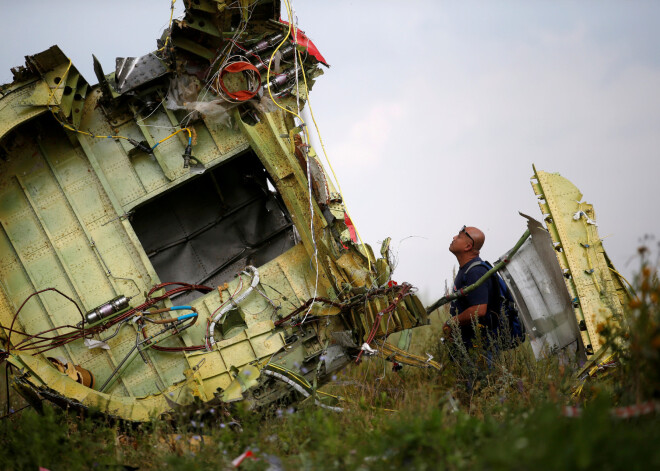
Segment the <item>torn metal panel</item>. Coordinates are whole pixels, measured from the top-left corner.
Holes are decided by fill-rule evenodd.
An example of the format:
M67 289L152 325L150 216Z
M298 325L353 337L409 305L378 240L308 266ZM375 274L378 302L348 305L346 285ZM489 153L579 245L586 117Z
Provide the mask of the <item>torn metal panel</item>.
M570 298L565 288L564 281L552 245L552 241L548 233L539 222L528 216L523 215L527 220L527 224L531 237L524 242L514 257L502 256L511 260L500 272L511 291L526 329L532 348L537 359L544 357L572 344L581 351L581 355L585 361L584 348L579 340L579 333Z
M185 18L167 28L156 50L138 59L119 59L116 73L106 76L96 59L93 68L100 84L91 87L57 47L26 58L26 66L16 70L14 83L3 86L0 106L0 175L0 330L9 360L21 373L16 379L22 391L64 404L94 407L113 417L141 421L194 401L248 399L256 406L296 393L292 383L320 385L359 354L361 345L384 338L388 333L425 324L425 311L409 285L389 286L391 269L386 256L376 261L370 248L340 234L355 231L340 198L307 140L306 129L287 111L306 101L305 83L318 75L325 60L307 37L294 37L287 24L279 22L279 1L244 1L238 12L216 2L188 2ZM80 370L93 375L95 382L78 383ZM68 365L62 373L49 357ZM299 48L310 52L288 61ZM237 55L248 49L252 53L236 62Z
M133 90L154 80L166 74L168 70L166 66L156 55L152 53L141 57L117 58L115 76L116 88L119 93L124 93Z
M595 213L591 204L582 201L582 193L569 181L560 175L539 171L534 168L532 186L539 199L539 204L554 247L556 256L562 271L580 333L587 355L593 355L601 349L603 342L597 330L597 326L611 318L622 319L623 313L623 306L620 294L622 286L608 262L602 242L598 235Z

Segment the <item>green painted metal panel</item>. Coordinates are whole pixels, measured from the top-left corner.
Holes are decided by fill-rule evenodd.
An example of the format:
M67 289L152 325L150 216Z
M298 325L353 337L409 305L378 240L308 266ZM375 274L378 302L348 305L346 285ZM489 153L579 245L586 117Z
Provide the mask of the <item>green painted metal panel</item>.
M345 228L340 198L333 201L335 220L321 211L328 198L309 201L307 175L296 153L294 136L300 132L290 115L257 107L225 105L211 88L175 110L166 109L165 96L179 78L196 81L195 74L203 57L214 58L231 19L222 4L208 25L178 23L171 34L178 54L168 57L169 50L156 52L171 71L120 95L112 90L113 73L91 88L57 47L27 59L40 65L23 71L33 81L9 86L0 101L0 143L11 158L0 161L0 273L3 293L0 297L0 322L7 327L16 308L34 291L54 286L72 298L85 311L120 295L131 296L130 305L136 307L145 300L145 293L161 281L180 282L160 279L138 236L146 237L130 218L152 210L157 217L146 216L142 221L171 227L166 208L146 204L170 190L192 188L204 180L214 201L191 201L184 204L219 205L221 217L243 208L224 208L224 200L214 196L223 192L220 173L199 177L182 165L188 141L187 131L163 141L151 153L134 146L144 140L150 148L185 125L193 135L192 155L206 170L246 163L247 174L232 177L237 196L256 174L259 188L269 195L263 207L241 229L244 252L253 243L269 254L258 262L259 283L214 330L217 342L211 352L162 352L150 349L135 357L105 394L97 391L134 347L138 333L135 323L127 324L111 339L114 327L94 336L96 340L106 340L110 349L89 349L81 339L47 353L65 357L95 374L98 389L92 390L57 372L44 357L16 349L9 361L31 371L33 388L47 386L67 399L99 407L110 414L134 420L146 420L153 411L162 412L171 408L164 395L184 403L196 396L208 401L234 381L229 369L264 364L272 359L307 375L308 380L321 371L321 350L330 343L331 332L353 330L356 337L363 338L378 314L392 302L393 295L381 293L339 317L337 308L315 305L310 315L324 318L323 322L304 330L304 339L284 348L285 339L298 331L292 326L274 324L315 295L329 296L343 303L374 285L376 275L357 247L335 239ZM240 296L251 284L251 275L239 273L250 260L229 258L227 263L233 277L222 295L217 289L189 300L200 316L196 325L162 344L171 347L198 347L206 342L206 322L227 305L229 295ZM50 291L32 299L19 316L19 327L32 334L56 326L78 323L80 315L72 304ZM269 9L262 4L255 27L236 37L257 40L282 28L263 16ZM402 303L396 310L390 326L412 325L423 317L412 318ZM268 246L284 228L291 242L300 234L303 242ZM260 400L267 402L288 393L286 383ZM262 218L287 222L277 230L262 228ZM318 365L303 373L294 365L306 358ZM201 249L225 247L213 238ZM315 69L319 64L308 55L304 65ZM277 98L285 106L294 106L295 98ZM179 303L176 298L158 303L158 307ZM273 181L278 192L272 194L266 183ZM198 55L189 64L187 49ZM53 113L44 114L46 104L53 105ZM326 179L319 164L319 181ZM154 325L147 323L147 332L154 332ZM231 114L233 123L221 119ZM194 22L205 16L190 16Z

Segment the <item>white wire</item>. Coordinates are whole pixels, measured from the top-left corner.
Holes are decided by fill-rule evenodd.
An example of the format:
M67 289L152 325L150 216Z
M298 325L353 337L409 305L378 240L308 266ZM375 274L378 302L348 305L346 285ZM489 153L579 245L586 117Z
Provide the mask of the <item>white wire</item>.
M298 115L300 115L300 97L299 82L297 70L298 64L298 60L297 47L294 50L294 71L296 91L296 101L297 105ZM295 30L296 36L293 40L294 44L297 44L297 38L298 22L293 9L292 0L289 0L289 5L290 11L292 18L289 19L290 24L293 24L295 17ZM301 63L301 67L303 66Z
M314 214L313 207L312 180L310 158L308 151L310 142L305 142L306 131L302 128L303 144L303 148L305 149L306 165L308 184L308 193L310 217L310 230L312 242L314 249L314 258L315 278L314 293L312 297L312 302L304 316L301 324L305 322L315 303L318 292L319 269L318 262L318 249L314 231ZM295 73L296 99L298 117L301 113L300 108L300 91L298 77L298 73ZM297 18L294 13L293 5L293 1L289 0L290 15L289 20L290 25L293 25L295 20L295 30L297 33L298 25ZM297 70L298 53L294 50L294 70ZM298 38L293 38L295 44ZM303 121L300 126L306 126ZM304 66L300 64L301 69Z

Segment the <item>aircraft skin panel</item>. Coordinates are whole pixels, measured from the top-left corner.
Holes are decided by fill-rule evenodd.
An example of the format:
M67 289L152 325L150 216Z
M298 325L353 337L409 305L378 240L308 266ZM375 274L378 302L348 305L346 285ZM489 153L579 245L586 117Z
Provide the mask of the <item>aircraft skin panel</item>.
M267 360L282 349L285 343L282 333L273 334L269 310L264 309L264 298L253 295L252 301L244 306L247 329L235 336L218 342L218 350L213 352L187 355L186 369L198 367L198 380L202 383L195 386L197 394L204 398L212 398L217 388L225 389L233 380L227 369L227 365L241 367L255 361ZM279 272L282 265L293 280L301 276L313 277L304 249L299 245L263 267L263 276L267 286L272 286L276 291L284 290ZM49 388L65 397L83 397L82 402L89 407L103 405L107 395L96 391L82 395L77 389L89 389L66 377L54 382L49 379L52 367L32 362L25 362L26 355L16 355L21 363L28 364L33 371ZM167 389L168 393L174 391L179 401L190 400L190 382L180 364L165 354L154 354L154 361L163 371L162 381L177 385ZM145 372L136 359L123 375L124 383L131 397L147 397L160 392L157 388L147 387L155 382L155 375L145 376ZM126 355L136 336L132 334L123 336L111 344L114 355L119 358ZM99 363L79 356L75 359L76 363L95 372L99 371ZM198 301L215 305L220 305L219 294L217 289ZM123 410L112 400L105 410L111 415L123 416ZM140 408L132 420L147 420L149 412ZM229 283L229 292L236 290L240 280ZM190 340L199 341L200 330L190 335ZM112 398L122 394L120 389L110 390ZM301 296L308 298L313 292L301 292ZM333 323L338 322L335 316ZM276 276L271 279L270 274Z
M0 123L0 140L8 133L22 123L42 114L47 111L47 107L28 107L21 105L23 98L30 93L29 87L15 92L7 97L2 98L6 101L0 109L3 117Z
M623 309L619 295L620 281L615 284L612 273L607 262L602 242L598 235L595 212L592 205L582 201L582 195L572 183L560 175L539 171L535 167L532 183L535 192L540 200L539 205L544 216L546 225L554 243L558 260L572 301L575 315L586 351L589 357L599 351L604 344L597 331L598 324L606 322L608 318L622 319Z
M305 143L307 131L273 101L290 110L307 101L307 91L295 89L321 73L317 53L292 57L297 48L286 24L279 22L280 3L275 0L250 1L241 2L241 16L217 8L205 15L206 27L198 23L198 5L186 5L186 20L174 22L157 49L140 58L118 58L118 71L105 75L97 59L93 65L98 84L91 87L57 45L26 58L25 66L13 68L14 82L0 87L0 343L18 369L13 383L27 396L36 395L66 406L97 407L109 415L139 422L192 402L195 396L205 401L249 399L256 406L296 393L282 377L300 384L322 384L360 352L361 343L375 341L396 330L426 324L426 315L409 284L389 286L391 270L386 255L377 261L370 248L358 241L340 194L336 193L313 149ZM238 40L262 55L252 72L282 45L281 71L261 72L260 96L246 101L227 99L215 79L228 64L222 52L241 17L247 30ZM78 308L54 291L34 292L55 287L96 321L83 336ZM333 342L335 332L342 332L344 344L328 365L323 353ZM62 361L93 373L95 384L84 384L72 369L61 371ZM244 74L232 72L225 78L229 87L251 87ZM100 320L96 308L110 309L115 303L124 307ZM54 327L57 343L33 337ZM16 318L10 341L8 330L21 304L31 296ZM281 376L260 374L267 367ZM410 357L408 361L429 367L424 361Z
M556 258L551 237L540 222L521 214L526 219L530 235L513 257L503 256L501 258L509 258L509 262L501 271L502 276L509 286L524 324L535 357L539 359L572 345L571 353L576 354L582 361L586 359L583 346L578 340L580 336L569 295L565 288L564 278Z

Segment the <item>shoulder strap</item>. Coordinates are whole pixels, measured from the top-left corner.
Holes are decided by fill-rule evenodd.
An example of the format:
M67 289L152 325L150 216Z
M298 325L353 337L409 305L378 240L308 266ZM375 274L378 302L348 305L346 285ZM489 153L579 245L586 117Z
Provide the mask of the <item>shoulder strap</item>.
M513 299L505 283L497 271L492 276L496 281L495 285L499 288L500 294L502 296L508 300L513 301ZM494 267L487 261L482 261L475 261L468 266L463 276L465 277L470 270L474 267L479 265L484 266L488 271Z
M464 273L464 275L468 275L467 274L472 268L476 266L483 265L489 269L490 269L489 264L488 266L487 262L481 261L474 261L469 265Z
M474 267L479 265L483 262L478 261L474 261L469 265L468 266L464 273L463 272L462 279L462 280L464 284L467 277L468 272Z

